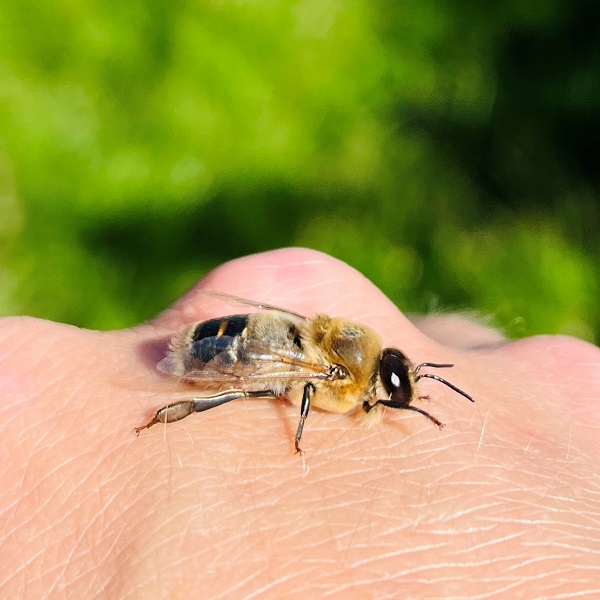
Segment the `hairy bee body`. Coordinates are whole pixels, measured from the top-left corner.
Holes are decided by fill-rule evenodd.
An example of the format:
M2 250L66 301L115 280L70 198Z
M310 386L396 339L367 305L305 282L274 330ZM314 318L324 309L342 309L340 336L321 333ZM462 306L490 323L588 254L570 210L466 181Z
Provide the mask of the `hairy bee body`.
M319 315L310 319L301 319L275 310L243 315L233 315L201 322L186 330L172 340L169 353L158 365L159 370L188 381L202 382L204 389L220 389L224 383L234 384L236 388L250 392L264 390L267 381L269 390L278 396L286 396L293 404L300 405L306 380L311 379L315 388L311 400L312 406L332 412L345 413L375 397L379 361L382 345L378 334L370 328L343 319ZM332 376L332 366L339 367Z
M370 424L380 419L383 407L412 410L421 413L437 425L443 427L439 420L411 403L418 398L417 383L422 377L436 379L472 401L470 396L439 376L419 371L424 367L451 367L451 364L422 363L416 366L398 349L384 348L380 336L370 327L339 317L332 317L322 314L307 318L285 309L241 299L235 300L262 310L251 314L238 314L212 319L195 324L173 338L167 356L156 366L160 371L197 385L210 394L170 404L159 409L151 420L143 426L136 428L137 433L155 424L177 421L195 412L202 412L235 399L253 397L274 398L284 396L300 408L300 419L295 439L296 450L300 451L299 445L305 421L311 405L329 412L344 413L354 411ZM226 295L211 292L212 296L232 298Z

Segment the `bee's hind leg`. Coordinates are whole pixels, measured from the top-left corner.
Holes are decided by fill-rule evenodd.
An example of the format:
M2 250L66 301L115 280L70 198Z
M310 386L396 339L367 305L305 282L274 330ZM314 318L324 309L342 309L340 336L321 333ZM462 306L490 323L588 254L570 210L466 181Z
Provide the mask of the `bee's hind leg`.
M202 412L234 400L244 397L275 397L274 393L270 390L258 391L234 390L224 391L214 395L194 398L190 400L180 401L167 405L159 409L148 423L135 429L137 436L143 430L149 428L158 423L171 423L182 419L188 416L194 412Z

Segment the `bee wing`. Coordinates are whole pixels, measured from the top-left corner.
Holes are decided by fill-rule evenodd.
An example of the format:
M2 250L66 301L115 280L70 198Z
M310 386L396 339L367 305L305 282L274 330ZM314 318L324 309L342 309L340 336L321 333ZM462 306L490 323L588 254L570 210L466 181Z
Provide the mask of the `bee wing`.
M163 372L180 376L182 380L190 381L223 383L233 383L237 385L264 380L265 381L299 379L326 379L330 377L331 369L330 365L317 363L308 359L302 352L285 348L274 348L266 344L262 344L249 340L243 346L236 360L232 360L230 355L225 352L219 354L200 369L183 372L177 369L176 363L169 354L157 367Z
M305 319L306 317L297 313L281 307L262 302L252 300L221 292L204 290L200 294L213 298L219 299L226 302L238 304L262 310L273 310L300 319Z

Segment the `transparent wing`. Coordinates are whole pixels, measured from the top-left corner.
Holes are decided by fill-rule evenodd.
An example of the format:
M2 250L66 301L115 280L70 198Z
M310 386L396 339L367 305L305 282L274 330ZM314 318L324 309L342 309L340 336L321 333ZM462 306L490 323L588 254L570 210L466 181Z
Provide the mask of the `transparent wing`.
M305 316L281 307L262 302L252 300L221 292L205 290L201 290L200 294L205 296L221 300L228 303L232 303L259 309L262 310L270 310L275 311L301 319L305 319Z
M166 373L176 375L187 381L242 384L259 381L271 381L297 379L301 380L314 379L327 379L331 377L331 365L324 363L317 363L308 359L301 351L287 348L277 348L252 340L248 340L241 344L235 360L231 360L231 355L225 352L219 354L199 369L180 372L176 358L171 354L161 361L158 366L159 370Z

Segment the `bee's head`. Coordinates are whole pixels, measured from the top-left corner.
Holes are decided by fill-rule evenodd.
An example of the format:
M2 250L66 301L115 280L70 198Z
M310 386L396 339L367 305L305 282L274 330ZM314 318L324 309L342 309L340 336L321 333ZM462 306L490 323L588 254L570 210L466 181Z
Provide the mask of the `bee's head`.
M453 364L444 364L424 362L414 366L408 358L399 350L392 348L386 348L382 351L379 366L379 376L381 383L385 390L387 398L377 400L374 404L370 404L368 400L363 401L363 410L368 413L377 406L381 405L397 409L407 409L421 413L442 429L443 425L438 419L422 409L410 404L415 396L416 383L423 378L430 378L442 383L472 402L474 401L471 396L448 381L433 373L421 373L420 370L425 367L440 368L451 368Z

